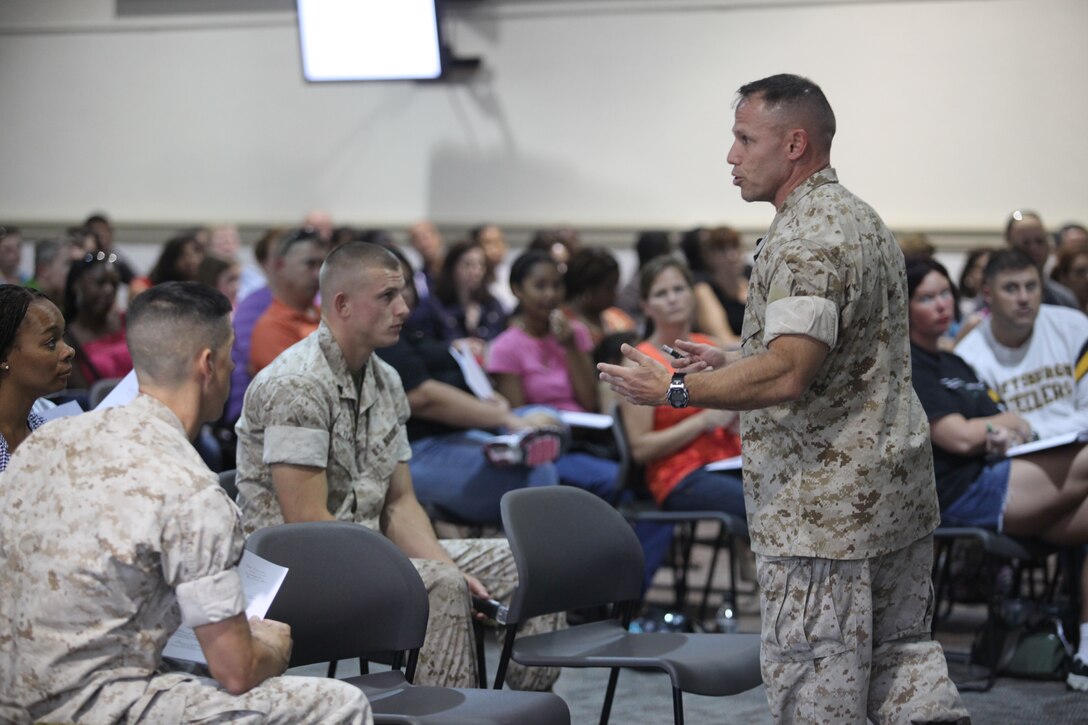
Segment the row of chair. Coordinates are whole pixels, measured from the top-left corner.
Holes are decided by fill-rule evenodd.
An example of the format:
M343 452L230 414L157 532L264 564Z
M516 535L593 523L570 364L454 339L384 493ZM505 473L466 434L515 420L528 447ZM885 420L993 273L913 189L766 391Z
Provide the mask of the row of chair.
M600 722L607 723L620 668L647 668L665 671L672 681L675 723L683 723L683 691L718 697L742 692L761 684L758 634L631 633L627 628L641 595L642 553L629 523L605 501L574 487L545 487L511 491L501 500L502 518L518 571L519 582L504 618L507 629L494 687L501 689L510 660L529 666L611 668ZM267 615L291 625L295 641L290 666L358 657L365 661L388 658L394 669L347 680L362 688L372 702L376 723L570 723L569 708L552 694L420 687L411 684L418 652L425 633L428 610L426 591L411 561L384 537L366 528L346 523L284 524L260 530L248 538L247 549L290 570ZM611 604L615 618L531 636L517 637L518 626L533 616ZM344 571L358 572L359 576L343 576Z

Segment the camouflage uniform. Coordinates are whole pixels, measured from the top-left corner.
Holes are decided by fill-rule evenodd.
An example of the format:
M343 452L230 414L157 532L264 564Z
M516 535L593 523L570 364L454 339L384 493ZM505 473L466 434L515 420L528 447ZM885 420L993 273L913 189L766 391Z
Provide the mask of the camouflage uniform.
M398 373L372 354L364 367L359 392L338 344L324 321L316 332L287 350L257 375L246 394L238 425L237 483L247 531L284 522L272 484L270 465L289 464L325 469L328 485L327 509L333 516L378 530L394 468L411 457L405 425L410 410ZM420 654L416 680L419 684L470 687L477 683L468 591L462 572L477 577L497 599L509 596L518 581L509 543L501 539L441 541L459 569L437 561L413 560L429 592L430 608L427 637ZM558 669L517 667L511 669L511 686L520 689L547 690L559 675ZM555 628L557 617L527 621L524 630L529 634Z
M880 723L966 717L947 672L941 647L930 639L932 532L939 520L928 424L911 382L906 286L902 252L876 212L839 184L834 169L826 168L810 177L788 195L757 253L742 334L743 354L760 354L780 334L802 334L828 344L830 352L807 391L797 400L743 414L746 505L761 587L763 672L772 712L779 721L864 722L866 712Z
M357 689L335 681L290 677L271 678L241 696L232 696L211 679L161 671L161 650L181 621L193 627L221 621L245 611L237 565L244 542L238 512L187 439L176 414L156 399L142 394L128 406L57 421L30 436L15 453L0 490L0 621L12 626L0 633L0 721L104 722L330 722L371 723L369 705Z

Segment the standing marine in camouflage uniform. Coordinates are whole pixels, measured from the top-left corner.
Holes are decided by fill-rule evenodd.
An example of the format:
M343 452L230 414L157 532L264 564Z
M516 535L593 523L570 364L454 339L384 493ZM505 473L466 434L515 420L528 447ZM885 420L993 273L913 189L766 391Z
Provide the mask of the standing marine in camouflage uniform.
M236 568L244 543L239 512L190 443L203 422L218 419L226 400L231 370L230 302L219 293L196 283L165 283L139 295L129 308L127 337L142 392L130 405L60 420L35 432L16 450L0 489L0 722L169 723L371 723L369 704L357 688L334 680L279 676L286 668L292 646L287 625L267 620L247 621L241 581ZM180 622L192 626L215 679L164 671L161 652Z
M506 598L517 585L517 573L507 541L499 539L439 541L414 493L408 463L411 456L405 425L410 408L397 371L371 353L396 342L408 310L401 293L405 283L400 263L389 251L372 244L354 243L338 247L328 256L321 270L322 323L316 332L290 348L257 375L247 392L238 426L238 495L248 531L288 521L345 520L382 531L412 559L428 588L431 614L417 669L417 683L471 688L477 682L469 594ZM558 676L558 669L518 667L510 685L519 689L548 689ZM556 617L526 623L529 633L555 627ZM364 570L343 575L366 576Z
M829 161L835 116L818 86L798 76L777 75L740 88L729 161L745 201L772 201L778 213L757 251L742 334L742 357L700 344L676 343L685 355L676 365L691 377L676 376L636 350L624 350L636 367L601 366L602 378L635 403L659 405L669 387L686 388L693 405L746 410L742 418L746 504L761 593L763 676L772 713L779 722L953 722L968 719L938 644L930 637L932 533L939 519L927 420L912 387L904 262L895 240L875 211L840 185ZM669 398L674 405L688 402L675 392Z

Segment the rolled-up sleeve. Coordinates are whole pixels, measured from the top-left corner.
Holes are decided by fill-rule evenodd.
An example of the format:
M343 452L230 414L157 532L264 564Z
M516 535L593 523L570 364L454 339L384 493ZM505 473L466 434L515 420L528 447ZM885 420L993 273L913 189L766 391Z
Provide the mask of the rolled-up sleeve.
M794 334L805 335L825 343L829 348L833 348L837 340L838 322L838 308L833 302L825 298L809 296L785 297L767 305L764 335L764 344L768 344L778 336Z
M243 549L244 539L238 510L213 477L206 488L179 501L173 515L167 520L162 533L162 568L166 583L174 588L184 624L195 627L224 620L245 611L245 600L240 577L236 568Z
M268 427L265 432L262 455L262 460L266 465L283 464L306 466L323 469L327 467L330 435L327 430L276 425Z

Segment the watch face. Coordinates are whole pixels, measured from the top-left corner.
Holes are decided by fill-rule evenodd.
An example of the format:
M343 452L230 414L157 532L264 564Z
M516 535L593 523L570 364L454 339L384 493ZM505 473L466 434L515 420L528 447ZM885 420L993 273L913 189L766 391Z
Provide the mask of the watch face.
M677 408L687 407L689 398L688 391L682 385L670 388L667 395L667 398L672 407Z

